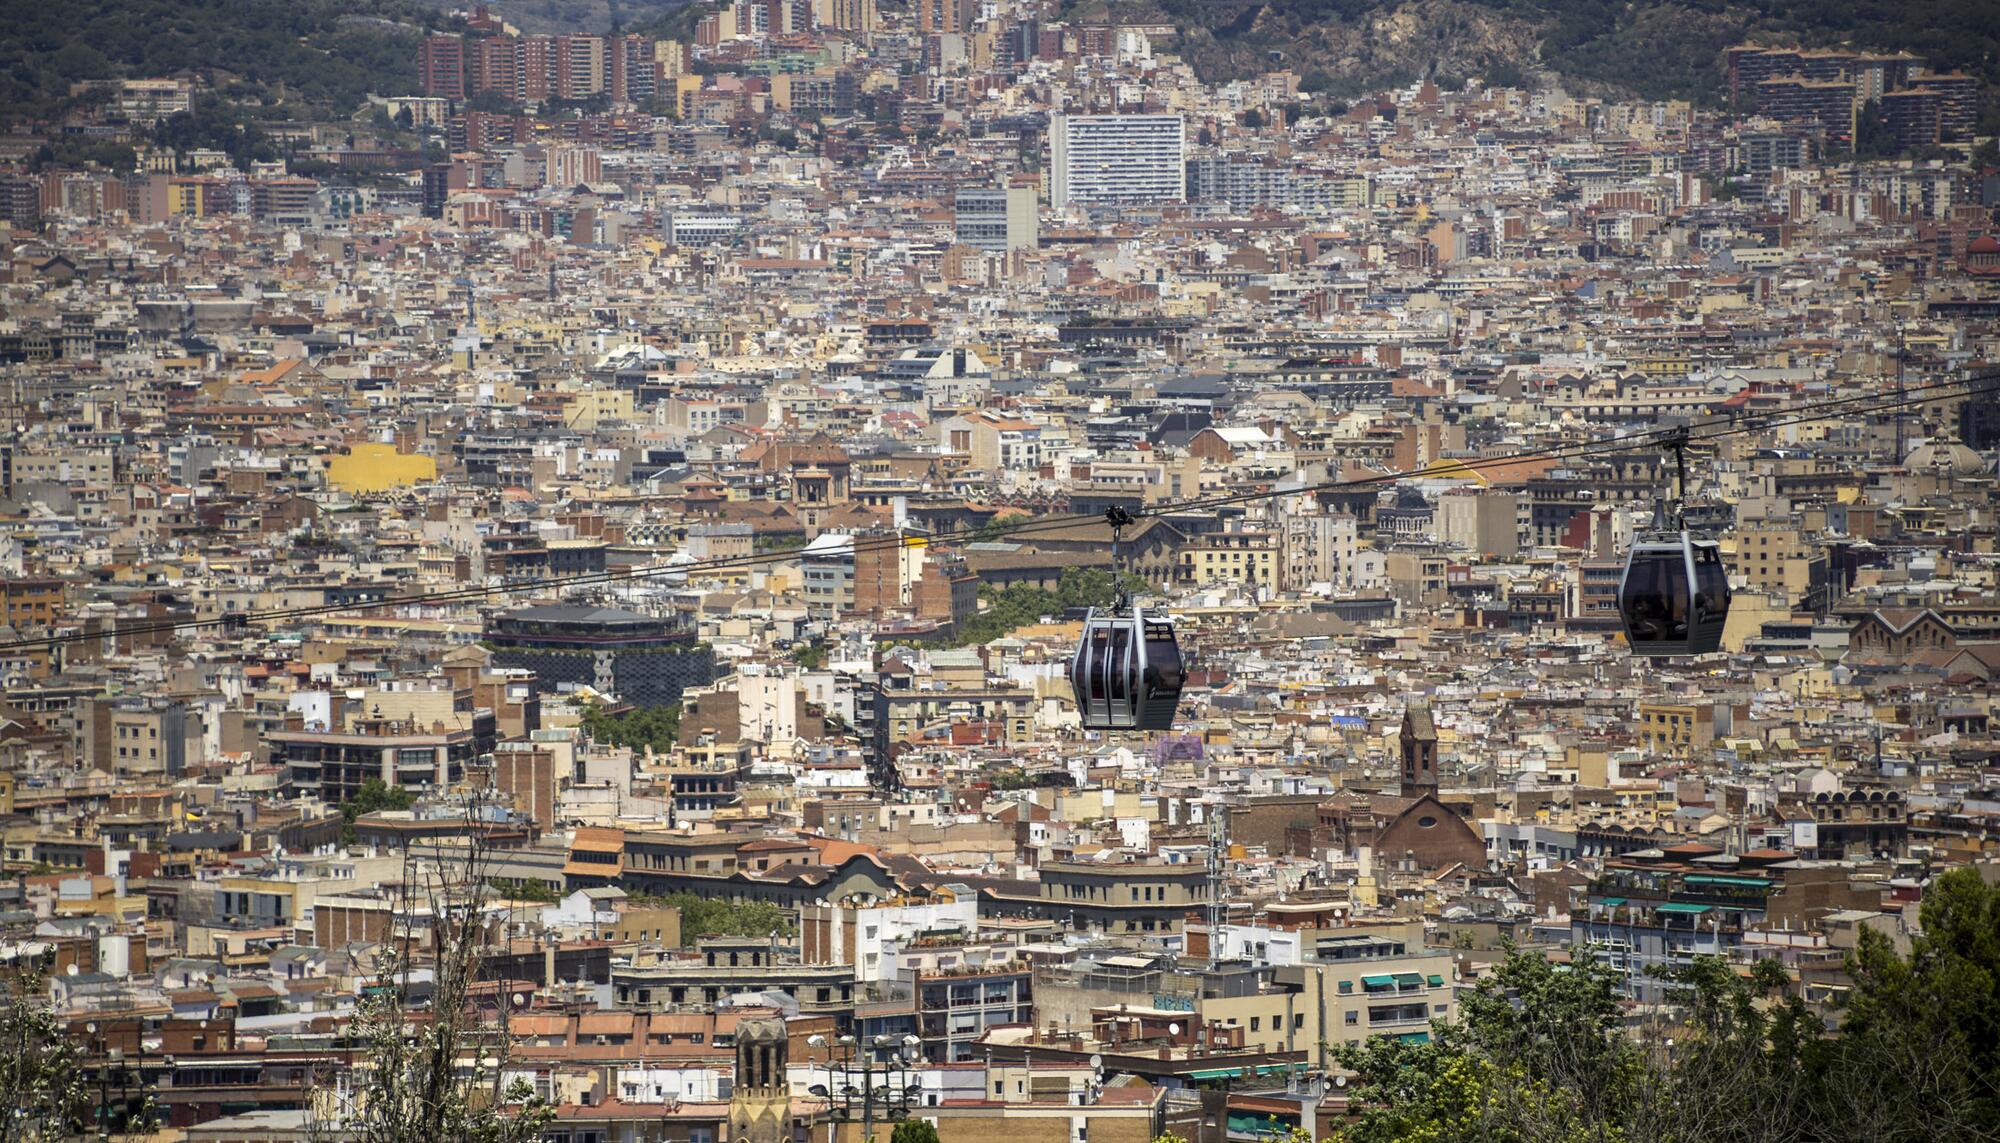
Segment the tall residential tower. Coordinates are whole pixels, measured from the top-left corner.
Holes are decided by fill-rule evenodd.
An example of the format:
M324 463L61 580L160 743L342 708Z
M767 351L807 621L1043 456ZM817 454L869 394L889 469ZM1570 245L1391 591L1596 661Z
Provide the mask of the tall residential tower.
M1055 116L1050 128L1051 166L1051 204L1058 210L1073 204L1089 206L1159 205L1183 202L1186 196L1186 136L1184 120L1177 115L1064 115Z

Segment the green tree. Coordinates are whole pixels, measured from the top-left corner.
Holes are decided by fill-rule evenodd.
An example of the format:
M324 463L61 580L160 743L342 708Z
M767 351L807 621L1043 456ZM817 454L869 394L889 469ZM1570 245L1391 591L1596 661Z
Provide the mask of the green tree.
M1879 930L1863 929L1849 969L1853 985L1838 1032L1831 1032L1796 993L1787 968L1771 959L1744 966L1708 956L1666 972L1667 998L1684 1019L1632 1035L1624 1028L1615 972L1586 956L1567 966L1516 950L1464 997L1458 1023L1436 1026L1427 1044L1379 1040L1339 1050L1341 1062L1360 1075L1348 1143L1411 1143L1466 1139L1501 1143L1579 1140L1679 1143L1769 1143L1776 1140L2000 1140L2000 890L1969 868L1939 875L1926 889L1919 930L1904 957Z
M1645 1036L1648 1069L1624 1118L1631 1137L1749 1143L1766 1140L1812 1138L1819 1134L1811 1119L1819 1085L1823 1025L1798 996L1788 995L1790 982L1785 966L1774 960L1759 961L1746 973L1718 956L1702 956L1687 967L1657 974L1669 980L1668 1000L1689 1012L1689 1018L1669 1036L1663 1033Z
M390 785L377 778L365 779L353 797L341 803L340 811L344 820L342 834L343 844L354 845L357 839L355 824L358 818L364 815L384 810L401 811L410 809L415 802L415 793L399 785Z
M1355 1143L1404 1143L1472 1139L1503 1143L1582 1140L1617 1136L1644 1069L1637 1048L1623 1035L1615 972L1587 958L1574 965L1557 965L1534 953L1516 950L1463 998L1459 1024L1434 1026L1430 1040L1420 1044L1380 1038L1338 1050L1341 1063L1360 1075L1355 1097L1360 1117L1345 1137Z
M48 1143L75 1138L86 1129L92 1106L78 1066L79 1055L42 991L46 981L39 967L22 965L13 975L5 1004L0 1004L0 1097L5 1113L0 1115L0 1143Z
M890 1143L939 1143L939 1135L934 1124L928 1120L915 1118L907 1118L897 1123L891 1135Z
M961 623L949 646L983 645L1015 629L1072 608L1109 607L1121 591L1142 593L1151 587L1143 578L1099 569L1072 568L1064 570L1054 592L1028 585L1013 585L1003 589L982 588L980 595L986 606L979 614Z
M483 113L517 115L521 110L520 105L498 91L487 89L470 96L465 103L465 109Z
M579 718L579 724L592 741L607 745L622 746L637 750L649 747L656 753L664 753L672 749L677 741L681 707L677 704L655 707L633 708L613 715L603 704L594 703L585 707Z
M1895 135L1888 125L1879 100L1867 100L1857 112L1851 150L1856 159L1879 159L1892 157L1900 151Z
M683 945L692 945L698 937L709 935L752 937L767 937L774 933L784 936L792 934L796 929L791 912L768 902L734 902L710 899L686 892L642 899L647 907L671 907L679 910Z
M559 900L561 895L557 889L545 881L533 879L492 877L487 879L487 885L494 892L512 900L543 903L553 903Z
M1909 956L1899 956L1887 936L1864 928L1849 967L1855 982L1832 1053L1820 1115L1823 1122L1849 1124L1851 1137L1895 1141L2000 1138L2000 891L1969 866L1939 875L1925 889L1921 910L1921 931L1911 937Z
M242 108L228 100L212 95L196 96L188 110L163 119L153 130L154 143L182 154L202 148L224 151L239 169L252 162L276 160L280 153L260 122L252 118Z

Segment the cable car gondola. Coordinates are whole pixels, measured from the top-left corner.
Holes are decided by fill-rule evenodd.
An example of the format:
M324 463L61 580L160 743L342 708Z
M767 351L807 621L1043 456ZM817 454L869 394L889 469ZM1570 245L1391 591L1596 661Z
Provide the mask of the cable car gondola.
M1171 729L1185 679L1184 668L1171 620L1134 605L1103 612L1092 608L1087 615L1081 639L1070 664L1070 677L1084 729L1162 731Z
M1088 730L1164 731L1171 729L1186 676L1172 621L1162 613L1150 613L1121 594L1118 604L1109 610L1089 609L1081 637L1068 669L1083 727ZM1123 530L1133 519L1124 509L1115 506L1105 511L1113 536L1114 567L1117 561Z
M1678 497L1659 506L1659 525L1672 524L1637 536L1627 556L1616 599L1629 646L1635 654L1653 657L1697 656L1719 651L1731 597L1726 568L1717 542L1692 535L1685 527L1681 507L1685 493L1685 451L1687 436L1684 430L1663 443L1676 452Z
M1693 656L1719 651L1730 602L1728 579L1718 543L1681 531L1647 533L1637 538L1629 552L1618 595L1618 605L1630 648L1636 654L1654 657Z

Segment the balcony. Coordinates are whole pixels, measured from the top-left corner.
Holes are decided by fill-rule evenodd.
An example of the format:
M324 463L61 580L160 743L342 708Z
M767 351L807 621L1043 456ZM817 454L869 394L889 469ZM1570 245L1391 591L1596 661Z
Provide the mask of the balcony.
M1428 988L1441 988L1445 986L1442 976L1435 974L1428 977L1411 971L1391 974L1369 975L1361 977L1362 995L1371 999L1425 995Z

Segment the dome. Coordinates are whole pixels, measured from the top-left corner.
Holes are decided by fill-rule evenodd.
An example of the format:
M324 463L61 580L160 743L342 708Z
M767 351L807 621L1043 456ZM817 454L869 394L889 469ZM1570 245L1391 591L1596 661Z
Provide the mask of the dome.
M1954 477L1976 477L1984 474L1986 466L1977 453L1958 440L1955 435L1947 432L1920 445L1905 458L1904 467L1914 473L1947 473Z

